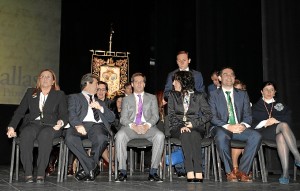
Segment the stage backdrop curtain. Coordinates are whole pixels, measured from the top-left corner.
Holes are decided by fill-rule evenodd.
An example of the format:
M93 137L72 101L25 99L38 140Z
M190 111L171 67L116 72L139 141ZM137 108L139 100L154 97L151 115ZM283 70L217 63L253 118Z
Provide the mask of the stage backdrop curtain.
M262 0L262 28L263 50L263 80L271 80L275 82L277 86L277 97L289 106L292 110L292 128L297 138L300 139L300 128L299 130L300 122L300 104L299 100L300 78L298 67L300 62L300 24L299 20L300 16L300 1L296 0L283 1L281 0Z

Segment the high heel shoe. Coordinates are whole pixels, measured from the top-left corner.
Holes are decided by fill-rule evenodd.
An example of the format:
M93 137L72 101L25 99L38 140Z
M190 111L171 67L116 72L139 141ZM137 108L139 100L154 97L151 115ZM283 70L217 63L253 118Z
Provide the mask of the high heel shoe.
M279 178L279 183L282 184L289 184L289 178L283 177L283 176Z

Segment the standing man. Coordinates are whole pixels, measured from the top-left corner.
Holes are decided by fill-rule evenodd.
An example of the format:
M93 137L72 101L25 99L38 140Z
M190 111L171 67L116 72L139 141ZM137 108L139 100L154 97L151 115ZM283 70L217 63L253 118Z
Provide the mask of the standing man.
M196 91L205 93L205 87L203 82L203 78L201 72L194 70L189 68L189 64L191 61L191 59L189 57L189 53L186 51L179 51L177 54L177 60L176 60L178 67L179 68L169 73L167 79L165 86L164 93L164 98L167 102L168 100L168 96L170 92L173 88L173 81L172 79L174 74L178 71L188 71L192 72L194 78L195 84L195 89ZM174 168L179 178L187 176L186 175L185 169L184 167L184 163L178 163L180 164L176 164ZM182 148L180 147L174 147L175 150L180 149Z
M167 79L165 86L164 93L164 97L167 98L169 93L172 89L173 88L172 81L173 83L172 78L175 72L180 71L188 71L192 72L194 78L195 84L195 89L196 91L205 93L205 87L203 82L203 78L201 72L194 70L189 68L189 64L191 61L191 59L189 57L189 53L186 51L179 51L177 54L177 61L176 59L179 68L169 73ZM168 100L166 99L165 99L166 101Z
M239 90L234 88L233 85L235 81L235 76L234 72L231 68L227 67L220 71L219 79L221 82L221 88L211 92L209 99L209 102L213 116L211 122L212 124L211 133L215 140L217 149L224 164L228 182L236 182L239 180L242 182L253 182L249 175L255 155L259 149L261 142L261 134L250 128L250 124L252 123L252 118L250 104L248 95L246 91ZM246 143L245 149L240 161L238 174L233 171L233 167L231 155L231 140L245 141Z
M211 78L212 82L208 87L208 94L209 96L210 92L219 88L220 88L221 85L219 81L218 75L218 71L213 71L211 75Z
M136 73L132 75L131 81L134 93L125 97L122 102L122 106L120 122L122 126L116 135L116 139L115 146L117 153L117 158L119 162L119 172L118 176L115 181L118 182L122 181L126 181L127 177L126 165L127 155L127 144L130 140L135 139L147 139L153 143L152 150L151 168L149 174L148 180L153 181L161 182L162 180L157 173L158 167L161 160L162 155L164 146L164 141L165 135L155 126L159 119L157 99L156 96L145 92L144 91L146 81L146 77L141 73Z
M66 143L69 148L78 158L83 169L78 171L75 176L76 180L81 181L94 181L96 177L100 172L100 169L98 164L99 158L102 154L106 147L108 143L108 136L110 131L110 127L109 123L112 123L114 121L115 117L114 113L105 106L104 102L94 97L97 91L97 85L98 81L96 77L89 73L82 77L81 82L82 93L73 94L69 96L68 108L69 112L69 122L71 126L67 131L66 139ZM82 138L88 138L92 143L91 156L89 156L82 145Z

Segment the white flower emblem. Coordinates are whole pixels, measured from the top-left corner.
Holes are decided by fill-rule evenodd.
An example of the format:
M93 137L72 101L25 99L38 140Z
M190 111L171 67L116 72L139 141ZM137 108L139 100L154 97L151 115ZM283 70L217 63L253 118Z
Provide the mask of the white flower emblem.
M277 103L274 107L277 111L281 111L285 108L284 107L282 103Z

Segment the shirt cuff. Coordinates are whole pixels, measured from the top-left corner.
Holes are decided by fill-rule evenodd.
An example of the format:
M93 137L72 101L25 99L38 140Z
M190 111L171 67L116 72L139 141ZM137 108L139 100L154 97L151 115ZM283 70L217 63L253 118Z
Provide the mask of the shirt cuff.
M259 129L265 126L266 122L268 121L266 120L264 120L260 122L255 128L255 129Z
M228 129L229 124L225 124L227 125L223 125L223 128Z
M246 126L246 128L252 127L248 124L243 122L241 124Z

